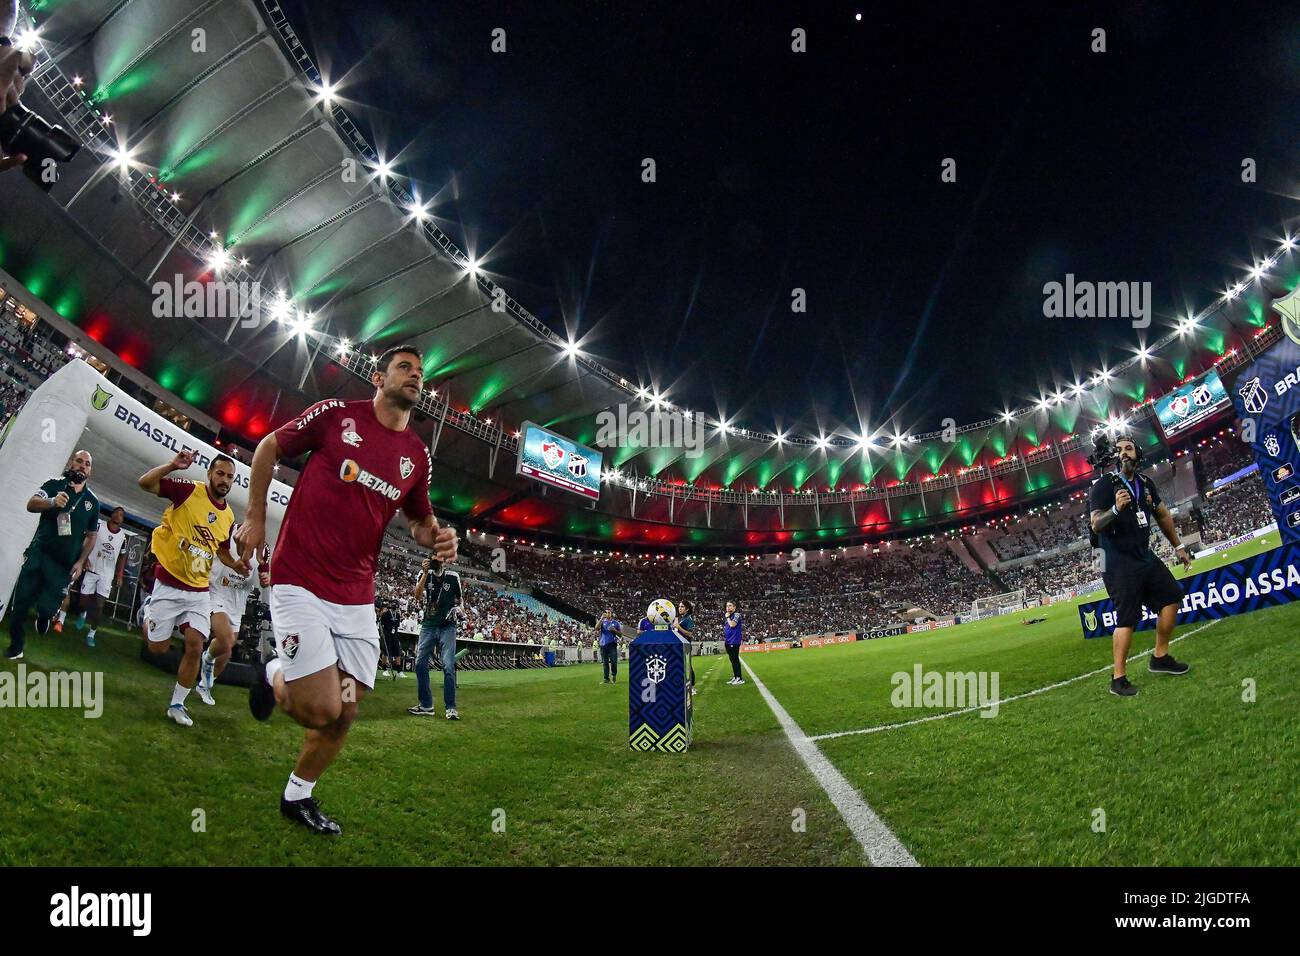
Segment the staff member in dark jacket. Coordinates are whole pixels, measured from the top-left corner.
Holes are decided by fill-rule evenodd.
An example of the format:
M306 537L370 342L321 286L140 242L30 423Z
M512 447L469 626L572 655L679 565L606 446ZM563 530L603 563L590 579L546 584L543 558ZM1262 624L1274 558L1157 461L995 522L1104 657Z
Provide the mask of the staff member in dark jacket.
M8 612L11 642L5 656L10 660L22 659L25 647L24 619L35 606L38 633L46 633L71 581L80 575L95 544L100 512L100 503L88 485L93 463L89 452L82 450L72 456L63 475L46 481L27 502L26 511L41 515L35 533L25 553Z
M679 635L688 645L687 650L688 676L691 693L695 693L696 678L693 668L693 661L689 645L695 640L694 634L695 626L693 619L693 604L689 600L683 599L677 603L678 615L676 622L676 628Z
M598 642L602 665L603 677L602 683L616 683L618 658L618 640L622 633L621 624L614 616L612 608L607 608L598 623Z
M1179 539L1174 522L1153 481L1137 470L1142 456L1136 441L1124 435L1114 441L1119 465L1113 473L1105 474L1092 485L1089 495L1091 526L1103 551L1103 581L1116 609L1116 625L1113 635L1113 676L1109 692L1118 696L1134 696L1139 692L1126 678L1126 662L1134 630L1142 617L1143 604L1158 615L1155 649L1148 666L1151 673L1180 675L1188 672L1188 664L1176 661L1167 650L1183 595L1177 580L1150 547L1151 525L1158 525L1186 568L1191 568L1191 555Z
M445 717L449 720L459 720L456 704L456 625L463 617L463 592L458 572L446 570L438 560L424 559L414 593L425 609L416 652L415 668L417 681L418 704L407 711L413 716L432 716L436 715L431 688L429 674L431 656L436 645L442 664Z
M727 684L732 685L741 685L745 683L741 675L740 662L740 647L743 642L743 617L738 611L735 602L728 601L726 605L726 614L724 618L724 642L733 670L733 677Z

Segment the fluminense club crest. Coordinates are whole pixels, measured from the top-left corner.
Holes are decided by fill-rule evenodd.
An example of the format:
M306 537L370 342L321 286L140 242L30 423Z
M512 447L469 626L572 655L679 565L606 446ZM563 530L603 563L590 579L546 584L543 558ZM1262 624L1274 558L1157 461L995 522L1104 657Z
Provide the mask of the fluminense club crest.
M1186 395L1180 395L1175 398L1171 405L1171 409L1176 416L1181 417L1185 417L1189 413L1191 406L1191 401Z
M300 644L300 637L299 633L293 633L285 636L281 643L281 652L290 660L294 659L299 648Z
M1256 376L1244 384L1239 390L1239 394L1247 411L1253 414L1261 414L1268 403L1268 396L1261 384L1260 376Z
M414 463L409 457L403 456L399 462L399 471L402 479L408 478L412 473L414 469Z
M652 683L657 684L663 680L667 674L667 659L660 655L655 655L648 658L646 666L647 670L647 677Z
M565 458L565 451L557 443L551 442L543 442L542 447L542 454L544 462L549 469L556 469Z

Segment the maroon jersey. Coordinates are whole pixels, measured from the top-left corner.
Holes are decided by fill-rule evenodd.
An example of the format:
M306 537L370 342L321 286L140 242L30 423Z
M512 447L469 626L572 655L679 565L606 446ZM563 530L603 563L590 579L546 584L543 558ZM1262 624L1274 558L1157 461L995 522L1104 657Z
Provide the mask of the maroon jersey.
M418 520L432 513L429 495L431 459L427 448L411 428L396 432L379 423L371 400L348 401L328 400L316 404L274 432L282 455L289 457L311 452L291 497L271 561L272 583L297 585L328 602L347 605L374 604L374 580L384 532L399 506L408 517Z

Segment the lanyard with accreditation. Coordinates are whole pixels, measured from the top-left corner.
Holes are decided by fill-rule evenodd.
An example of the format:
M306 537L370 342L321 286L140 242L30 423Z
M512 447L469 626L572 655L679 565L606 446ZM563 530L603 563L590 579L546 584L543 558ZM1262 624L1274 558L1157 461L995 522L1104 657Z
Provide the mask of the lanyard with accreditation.
M1136 475L1132 485L1121 472L1117 473L1132 497L1135 514L1140 528L1148 528L1149 524L1147 514L1141 507L1141 480Z

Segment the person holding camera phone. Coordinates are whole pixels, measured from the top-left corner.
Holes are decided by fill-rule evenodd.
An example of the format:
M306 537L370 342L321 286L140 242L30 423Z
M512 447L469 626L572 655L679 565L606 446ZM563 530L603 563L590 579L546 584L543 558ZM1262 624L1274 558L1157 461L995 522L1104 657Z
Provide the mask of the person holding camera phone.
M1143 455L1135 440L1127 435L1116 438L1113 451L1107 455L1104 438L1098 440L1098 464L1114 460L1116 469L1105 474L1092 485L1088 500L1095 546L1103 549L1103 581L1116 609L1116 625L1113 636L1114 673L1109 693L1128 698L1139 692L1126 678L1126 661L1135 628L1142 618L1143 604L1158 615L1155 649L1149 663L1150 673L1180 675L1187 673L1190 665L1175 660L1167 650L1183 595L1179 583L1150 547L1151 526L1154 522L1173 546L1181 564L1190 569L1192 558L1187 548L1181 543L1172 517L1152 480L1137 469Z
M462 585L457 571L445 569L444 563L435 558L425 558L413 595L425 609L416 651L417 705L407 710L413 716L436 716L429 674L432 653L437 648L442 665L444 709L446 720L460 720L456 704L456 641L457 625L464 620Z

